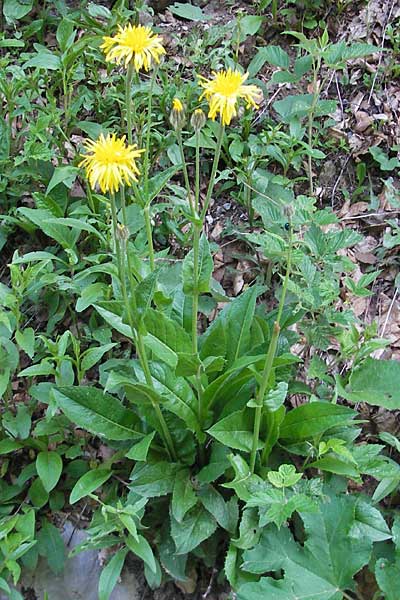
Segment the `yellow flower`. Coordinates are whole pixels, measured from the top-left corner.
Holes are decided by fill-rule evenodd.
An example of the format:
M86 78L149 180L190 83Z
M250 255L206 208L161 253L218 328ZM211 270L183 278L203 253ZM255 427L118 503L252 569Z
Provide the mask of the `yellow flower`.
M115 134L108 134L105 136L101 133L97 141L88 140L84 143L87 150L85 158L80 162L79 167L84 167L91 187L95 189L97 183L103 193L108 192L114 193L118 191L121 184L131 185L132 181L137 181L137 176L140 172L136 164L135 159L139 157L143 151L136 149L136 145L125 145L125 136L119 139L116 138Z
M178 112L182 112L184 109L183 105L179 98L175 97L173 100L173 110Z
M107 62L115 62L118 64L124 62L126 68L133 59L134 68L138 73L143 66L146 71L149 71L153 58L156 63L160 63L160 58L165 52L161 37L153 33L150 27L140 25L138 26L129 24L124 27L119 26L119 32L113 37L103 37L104 43L100 46L105 52Z
M243 85L248 77L248 73L242 74L236 70L229 69L217 72L213 72L214 77L209 80L200 76L200 84L204 89L200 99L205 97L209 103L209 117L214 120L219 112L220 113L222 125L229 125L233 117L237 115L237 110L236 106L240 98L245 99L247 108L257 108L262 99L262 91L256 85Z

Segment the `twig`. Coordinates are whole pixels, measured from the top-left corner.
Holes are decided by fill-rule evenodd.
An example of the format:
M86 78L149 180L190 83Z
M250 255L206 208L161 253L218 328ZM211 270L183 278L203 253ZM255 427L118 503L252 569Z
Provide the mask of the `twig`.
M396 288L387 314L386 317L381 333L381 336L383 339L390 315L397 297L398 293L398 288Z
M336 190L343 175L349 161L352 155L348 155L342 167L338 177L333 187L331 197L331 206L333 206Z
M394 8L395 0L392 0L390 8L388 12L382 36L381 49L383 50L379 54L378 64L371 87L368 99L368 103L370 103L374 89L377 77L378 77L379 70L382 60L384 44L385 44L387 28L389 24L392 14Z
M358 219L365 219L369 217L380 217L393 214L397 214L400 213L400 209L393 209L393 210L377 213L366 213L364 214L345 217L340 218L339 221Z
M210 579L207 589L204 594L202 594L201 598L204 600L208 597L211 592L212 587L215 576L217 572L217 569L213 568Z

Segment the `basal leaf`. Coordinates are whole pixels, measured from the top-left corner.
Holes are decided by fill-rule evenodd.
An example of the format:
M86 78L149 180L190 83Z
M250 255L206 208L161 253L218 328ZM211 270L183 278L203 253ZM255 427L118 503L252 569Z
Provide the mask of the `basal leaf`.
M134 429L138 422L138 417L130 410L124 407L119 400L97 388L84 386L78 387L71 386L67 387L55 388L53 391L57 404L69 419L78 426L94 434L103 436L111 440L132 440L143 436Z
M172 515L171 520L171 535L175 543L177 554L185 554L193 550L203 541L207 539L213 534L217 527L217 523L210 513L201 506L197 506L191 511L181 523L176 520Z
M356 412L344 406L322 402L311 402L313 403L303 404L287 413L280 427L280 439L291 442L307 440L321 434L330 429L337 426L347 424L356 416Z

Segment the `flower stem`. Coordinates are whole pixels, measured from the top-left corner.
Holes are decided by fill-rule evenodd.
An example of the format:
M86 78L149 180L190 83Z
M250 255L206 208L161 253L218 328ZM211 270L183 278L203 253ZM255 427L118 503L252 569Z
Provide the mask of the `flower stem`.
M145 226L146 230L146 234L148 243L148 247L150 266L150 270L153 271L155 267L155 262L154 249L152 235L152 229L150 213L150 207L147 203L143 209L144 213Z
M182 168L185 184L187 194L190 207L192 214L194 214L194 207L188 173L185 157L182 139L182 133L180 129L176 129L176 135L182 163Z
M133 136L132 133L133 129L132 124L132 83L134 68L132 60L128 66L125 82L125 105L126 115L127 137L129 145L132 145Z
M131 300L128 296L126 284L125 255L127 255L126 240L124 240L124 251L122 254L118 232L118 220L114 194L110 195L112 214L114 241L123 301L127 315L129 325L131 329L132 337L136 347L140 363L144 373L147 385L154 390L154 385L142 336L140 330L135 328L133 310L136 310L134 291L131 287ZM159 423L164 443L170 459L176 461L177 457L174 447L173 441L163 414L159 405L156 401L152 400L152 405ZM129 280L131 284L131 278Z
M225 130L225 126L221 125L218 134L216 148L209 183L207 190L206 196L203 207L200 217L201 222L204 223L205 216L208 210L211 198L212 193L214 186L216 173L221 153L222 143L224 135Z
M273 366L280 330L280 326L287 290L291 270L292 254L292 228L290 222L289 227L289 242L288 257L285 277L283 285L276 319L274 323L273 330L261 379L261 384L259 388L256 400L257 405L255 411L252 446L250 461L250 469L253 474L254 472L257 450L265 395L267 390ZM262 456L263 461L266 457L266 447L265 445Z
M153 271L155 266L154 249L152 235L152 228L149 210L151 201L149 198L149 181L150 159L150 145L152 121L152 102L154 85L158 70L157 65L153 70L150 82L150 86L147 109L147 120L146 139L143 166L144 164L143 175L144 197L144 215L149 254L150 266L151 271Z

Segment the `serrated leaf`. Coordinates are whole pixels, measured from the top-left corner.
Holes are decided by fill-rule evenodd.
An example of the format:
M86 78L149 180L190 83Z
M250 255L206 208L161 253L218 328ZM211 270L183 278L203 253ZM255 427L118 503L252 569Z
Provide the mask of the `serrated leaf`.
M200 294L210 292L210 287L211 277L214 266L209 244L208 240L203 232L199 242L198 271L197 292ZM182 270L183 290L185 294L193 294L195 289L194 274L194 251L192 248L189 253L184 258Z
M111 440L130 440L143 436L134 430L135 426L138 422L137 416L130 410L124 407L116 398L93 387L71 387L55 388L53 391L57 404L65 414L72 422L86 430L97 435L101 435Z
M171 509L172 515L178 522L182 522L187 512L193 508L197 504L198 500L193 487L189 472L185 470L178 474L175 481L172 498Z
M340 392L345 398L351 402L366 402L373 405L382 406L390 410L400 409L400 362L393 360L380 360L368 358L353 371L349 379L349 383L344 390Z
M262 574L271 571L284 571L284 577L276 580L270 577L263 577L259 582L245 584L239 588L238 599L243 600L258 600L264 598L275 600L294 600L299 597L306 600L342 600L342 590L351 589L353 584L353 576L369 561L372 545L371 540L350 538L347 533L354 520L354 499L346 497L333 497L330 501L320 504L318 513L302 513L306 537L304 547L296 543L288 527L277 530L275 526L269 525L264 529L259 544L253 549L245 552L242 568L246 571Z
M198 506L191 511L181 523L171 516L171 535L174 540L177 554L185 554L190 552L196 548L201 542L209 538L217 528L217 524L214 518L202 506Z

